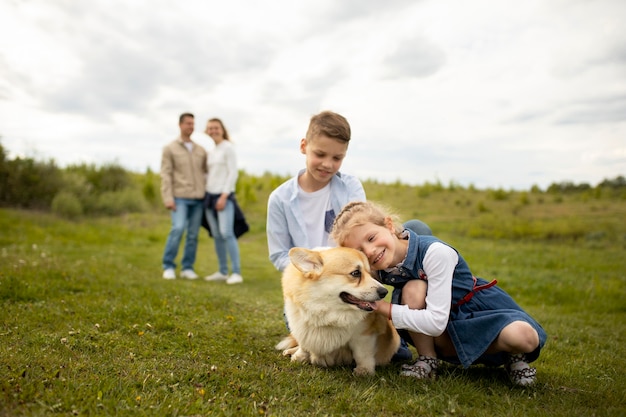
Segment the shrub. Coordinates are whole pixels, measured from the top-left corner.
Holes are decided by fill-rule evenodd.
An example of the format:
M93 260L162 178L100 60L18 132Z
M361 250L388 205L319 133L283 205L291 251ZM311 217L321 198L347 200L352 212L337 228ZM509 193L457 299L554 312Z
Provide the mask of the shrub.
M153 173L149 168L143 178L142 193L146 201L155 206L158 203L160 194L159 195L159 190L160 184L158 179L158 175Z
M30 158L15 158L17 159L2 162L0 188L0 203L12 206L26 208L49 209L52 200L61 187L61 180L60 171L56 166L54 161L44 162L38 162Z
M508 192L500 188L495 190L490 189L488 190L488 194L490 198L496 201L503 201L508 200L509 196Z
M98 193L109 191L118 191L131 186L132 182L129 173L122 167L116 164L108 164L101 167L98 167L93 164L89 165L85 164L67 167L67 171L75 173L84 177L91 185L93 192Z
M524 205L528 205L530 204L530 200L529 196L527 192L522 192L521 194L520 192L519 200L520 204Z
M61 191L56 195L52 201L51 208L55 214L65 218L72 219L82 216L83 212L83 208L81 203L79 199L72 193L68 191Z
M120 191L106 192L102 193L96 200L96 206L94 209L98 214L113 215L117 215L121 214L142 212L146 211L148 205L142 194L136 190L129 188Z

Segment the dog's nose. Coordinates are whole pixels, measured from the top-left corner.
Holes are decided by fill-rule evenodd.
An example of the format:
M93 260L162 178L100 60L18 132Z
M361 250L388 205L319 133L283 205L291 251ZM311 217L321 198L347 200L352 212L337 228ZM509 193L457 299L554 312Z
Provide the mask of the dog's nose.
M384 287L379 287L377 291L379 298L382 299L388 294L388 290Z

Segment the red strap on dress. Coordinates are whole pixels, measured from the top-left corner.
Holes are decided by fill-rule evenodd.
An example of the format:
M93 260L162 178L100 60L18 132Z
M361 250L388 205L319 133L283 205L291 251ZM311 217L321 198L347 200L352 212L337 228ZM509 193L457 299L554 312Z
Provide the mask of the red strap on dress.
M474 282L473 289L469 292L456 303L451 307L456 308L470 301L473 297L476 292L489 288L497 284L497 280L493 280L486 284L476 286L477 281L476 277L472 276Z

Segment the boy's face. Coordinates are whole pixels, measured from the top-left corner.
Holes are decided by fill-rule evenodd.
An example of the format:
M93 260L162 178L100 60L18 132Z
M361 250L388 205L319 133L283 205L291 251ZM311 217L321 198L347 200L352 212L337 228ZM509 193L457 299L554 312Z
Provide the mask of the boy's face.
M324 185L328 183L341 167L342 162L347 152L348 144L324 135L318 135L309 140L302 138L300 148L302 154L306 155L306 173L312 180L320 185Z

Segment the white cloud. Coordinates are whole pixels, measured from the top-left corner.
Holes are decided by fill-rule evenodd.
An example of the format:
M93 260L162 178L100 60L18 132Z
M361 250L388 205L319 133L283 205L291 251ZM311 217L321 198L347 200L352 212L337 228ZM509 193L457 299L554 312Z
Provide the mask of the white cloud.
M206 118L222 117L239 148L241 168L253 173L295 174L305 163L297 148L311 115L326 108L343 113L352 124L353 140L343 169L365 178L416 183L438 180L482 187L527 188L564 180L593 183L626 174L626 34L621 30L626 3L619 0L583 1L473 1L451 0L399 1L245 1L98 1L86 2L30 0L0 3L0 131L3 146L13 153L54 159L61 164L118 162L132 170L158 169L161 147L178 134L177 117L183 110L196 113L196 140L210 148L212 143L203 132Z

